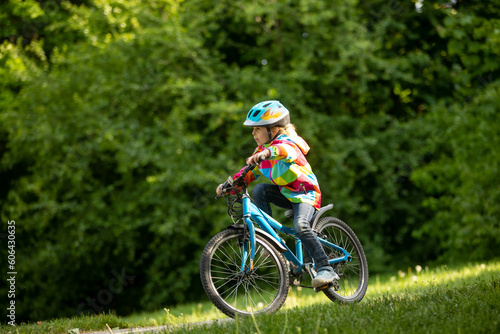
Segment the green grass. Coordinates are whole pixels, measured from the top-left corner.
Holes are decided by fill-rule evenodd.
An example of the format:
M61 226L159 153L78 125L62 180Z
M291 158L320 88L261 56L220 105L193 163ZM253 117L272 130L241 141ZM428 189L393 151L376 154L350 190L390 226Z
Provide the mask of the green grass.
M500 261L483 264L472 265L456 268L439 267L433 270L410 268L392 276L372 277L367 295L361 303L353 305L340 305L330 302L326 297L302 290L293 289L284 308L276 314L267 316L260 316L254 319L239 319L238 322L190 328L180 328L170 333L284 333L460 333L500 333Z
M353 305L341 305L331 302L322 294L316 294L308 289L293 288L290 292L284 307L274 315L266 315L218 324L189 327L178 326L172 333L312 333L491 333L500 333L500 260L481 264L474 264L453 268L441 267L432 269L426 268L408 268L393 275L377 276L371 277L367 295L361 303ZM79 328L80 332L92 330L106 330L106 323L110 328L141 327L163 325L177 325L195 322L227 318L208 302L189 304L149 313L138 314L122 318L111 315L52 320L39 324L23 325L16 327L19 333L68 333L69 329ZM1 326L0 333L17 333L11 326Z
M115 315L107 314L101 314L103 315L87 316L83 316L68 318L56 319L33 324L22 324L15 327L8 325L2 325L0 328L0 333L5 334L9 333L13 334L18 333L22 334L41 333L73 333L96 330L106 330L108 325L111 329L128 327L131 325Z

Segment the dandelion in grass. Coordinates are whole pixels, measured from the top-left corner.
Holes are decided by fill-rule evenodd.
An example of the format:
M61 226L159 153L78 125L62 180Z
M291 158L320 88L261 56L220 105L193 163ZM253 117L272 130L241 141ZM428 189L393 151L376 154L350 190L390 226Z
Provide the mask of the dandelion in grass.
M398 274L400 278L404 278L406 275L406 273L401 270L400 271L399 269Z
M417 274L420 274L421 270L422 272L422 267L419 265L418 265L415 267Z

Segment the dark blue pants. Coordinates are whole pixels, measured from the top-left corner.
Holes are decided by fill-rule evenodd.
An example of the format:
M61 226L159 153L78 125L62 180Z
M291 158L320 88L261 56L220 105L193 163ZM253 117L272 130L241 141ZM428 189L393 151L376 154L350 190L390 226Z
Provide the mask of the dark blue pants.
M327 256L322 246L313 231L310 225L310 221L315 211L314 207L307 203L293 203L282 195L277 185L260 183L254 186L252 193L253 201L257 207L272 216L271 203L279 207L286 209L294 209L294 214L293 227L297 237L301 240L307 251L314 260L318 271L323 270L333 271L333 268L329 265Z

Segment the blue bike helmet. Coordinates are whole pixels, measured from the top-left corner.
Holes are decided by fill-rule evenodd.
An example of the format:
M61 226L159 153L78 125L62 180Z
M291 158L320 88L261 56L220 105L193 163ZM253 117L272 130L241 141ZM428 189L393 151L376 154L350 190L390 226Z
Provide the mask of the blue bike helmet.
M290 123L290 119L289 112L280 102L275 100L269 101L264 101L257 104L251 108L247 115L244 125L250 127L267 127L268 129L275 126L279 126L283 127Z

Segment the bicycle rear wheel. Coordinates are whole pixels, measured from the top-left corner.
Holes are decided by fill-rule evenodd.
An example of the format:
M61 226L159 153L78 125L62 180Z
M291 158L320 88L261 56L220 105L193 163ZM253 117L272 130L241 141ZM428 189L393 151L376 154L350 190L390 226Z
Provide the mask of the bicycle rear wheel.
M287 297L289 285L288 267L282 255L269 243L265 240L257 238L256 243L256 251L253 269L248 272L242 272L240 268L245 244L250 244L244 236L243 230L227 229L214 236L206 246L202 254L200 268L201 281L206 293L216 307L230 317L234 317L236 313L244 315L275 312L282 306Z
M352 257L351 261L347 261L339 263L333 265L333 268L340 277L338 289L330 288L323 291L326 296L333 301L343 303L349 303L358 302L362 300L367 290L369 274L367 260L361 244L352 229L344 222L337 218L331 217L323 217L318 222L314 230L318 232L318 236L341 247L350 253ZM343 253L333 248L322 245L329 259L332 259L344 256Z

